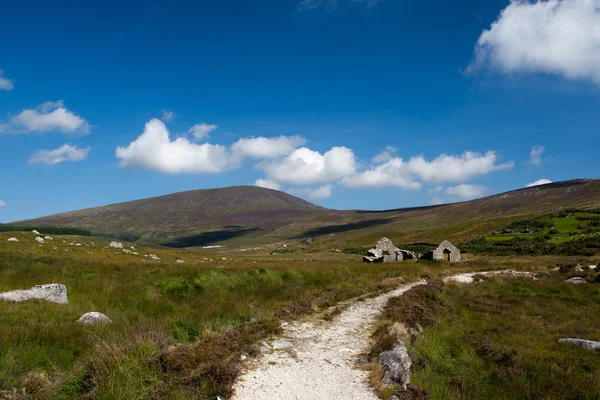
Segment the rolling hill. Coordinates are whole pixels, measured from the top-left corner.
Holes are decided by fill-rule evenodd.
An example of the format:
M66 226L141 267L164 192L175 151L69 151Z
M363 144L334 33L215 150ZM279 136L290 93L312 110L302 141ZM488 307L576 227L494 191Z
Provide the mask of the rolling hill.
M460 242L490 232L499 226L515 220L543 214L555 210L571 208L600 208L600 180L588 179L561 182L513 191L467 202L435 206L379 211L339 211L325 209L283 192L251 186L245 186L183 192L169 195L76 211L12 223L18 225L46 225L87 229L94 233L113 234L135 234L145 242L177 247L192 247L227 242L229 246L265 243L319 236L322 242L349 242L367 244L384 235L401 243L432 242L448 239Z

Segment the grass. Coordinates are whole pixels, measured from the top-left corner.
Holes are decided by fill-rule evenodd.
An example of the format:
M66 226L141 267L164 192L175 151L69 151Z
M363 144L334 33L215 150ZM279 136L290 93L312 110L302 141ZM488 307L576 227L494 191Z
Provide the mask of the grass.
M424 334L407 339L413 343L409 350L413 360L412 380L423 397L411 396L411 392L397 391L406 398L456 399L600 399L600 359L597 354L571 345L557 343L559 337L574 337L600 341L600 286L595 284L576 286L562 283L567 277L586 274L570 272L548 274L536 281L511 278L495 278L468 286L431 284L410 291L406 299L394 299L387 307L376 336L374 354L391 346L397 338L389 338L389 325L396 320L411 327L417 322L424 327ZM588 277L594 276L598 273L588 273Z
M446 273L447 268L467 270L471 265L446 266L436 263L407 263L376 265L362 264L359 256L325 254L322 262L316 253L311 260L291 260L273 256L257 259L134 246L138 255L107 247L109 240L91 237L53 236L53 240L40 245L34 241L35 234L21 232L0 233L0 291L26 289L35 284L62 283L68 287L69 305L61 305L40 301L1 304L0 317L0 391L25 390L31 397L67 399L88 396L96 399L145 398L165 399L229 397L232 384L239 372L241 355L257 355L257 342L279 332L280 321L327 308L343 300L388 290L397 286L399 281L391 279L401 275L408 281L419 279L424 274L431 276ZM112 325L94 327L82 326L75 322L83 313L100 311L113 320ZM155 253L161 261L157 262L143 256ZM19 238L19 243L6 242L11 235Z

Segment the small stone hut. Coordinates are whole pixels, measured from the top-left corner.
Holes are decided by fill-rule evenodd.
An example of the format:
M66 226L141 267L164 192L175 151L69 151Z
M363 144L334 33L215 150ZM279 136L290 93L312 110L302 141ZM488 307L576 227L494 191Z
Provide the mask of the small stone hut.
M375 248L368 250L368 256L364 257L362 261L371 263L378 262L390 262L403 261L406 256L411 256L414 254L404 250L402 250L395 246L392 241L384 237L377 241ZM413 258L412 256L407 258Z
M460 250L450 243L449 241L445 240L432 252L432 260L438 260L450 262L460 262L461 260Z

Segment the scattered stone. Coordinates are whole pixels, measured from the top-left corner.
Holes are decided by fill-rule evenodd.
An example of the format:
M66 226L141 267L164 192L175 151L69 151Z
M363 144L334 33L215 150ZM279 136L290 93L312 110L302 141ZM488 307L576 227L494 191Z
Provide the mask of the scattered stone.
M53 238L49 236L45 236L44 239L50 241L54 240L53 239Z
M410 368L412 363L408 354L406 346L404 341L399 340L396 345L392 350L384 352L379 356L378 361L384 368L384 374L383 381L389 384L399 384L404 390L410 382Z
M64 304L68 304L67 289L64 285L55 283L53 284L37 285L32 287L28 290L17 290L0 293L0 300L19 302L35 299L39 299L55 303Z
M33 233L37 235L40 235L40 233L36 230L32 230L32 234Z
M247 360L247 356L242 354L240 357L241 362L242 361L246 361Z
M175 261L180 264L184 264L186 262L183 260L179 259Z
M144 257L146 257L156 261L160 261L160 258L157 256L153 254L149 254Z
M583 284L587 283L587 280L585 278L581 277L574 277L564 281L565 283L576 284Z
M18 242L18 239L14 237L12 237L7 240L10 242Z
M38 236L35 240L39 243L44 244L42 243L46 243L45 242L43 238Z
M76 242L75 247L80 247L83 245L81 243L77 243Z
M123 244L119 242L113 241L109 244L109 247L114 248L121 249L123 248Z
M445 284L452 282L457 283L461 283L470 284L474 282L474 277L477 276L489 277L494 276L503 276L522 277L529 278L535 280L537 279L534 273L528 272L521 272L513 270L503 270L499 271L486 271L474 273L470 273L460 274L445 278L443 280Z
M123 249L122 252L126 254L128 254L132 253L131 250L125 249Z
M97 312L89 312L80 317L80 318L77 322L81 324L88 325L94 325L109 324L113 322L105 315L101 313Z
M570 338L562 338L557 340L560 343L570 343L577 346L585 348L585 349L600 352L600 342L582 339Z

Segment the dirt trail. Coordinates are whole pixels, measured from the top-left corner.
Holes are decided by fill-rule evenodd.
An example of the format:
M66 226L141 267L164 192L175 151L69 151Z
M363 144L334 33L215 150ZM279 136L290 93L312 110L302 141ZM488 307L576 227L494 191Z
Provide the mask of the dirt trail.
M265 346L263 357L239 379L235 387L234 400L328 400L341 398L347 400L379 400L367 383L368 373L355 368L359 355L365 353L368 349L371 324L382 311L390 298L399 296L414 286L426 283L422 281L405 285L391 292L353 304L331 322L320 321L314 317L284 325L284 333L282 337Z
M368 373L356 368L359 355L367 353L372 323L383 310L389 299L401 295L413 287L426 283L421 281L401 286L395 290L371 299L353 303L342 313L331 322L326 322L313 316L293 323L284 323L284 335L263 348L263 356L242 375L234 387L236 393L232 400L329 400L333 399L356 400L379 400L367 382ZM534 273L504 270L453 275L445 279L444 282L472 283L475 275L493 276L498 275L535 278Z

